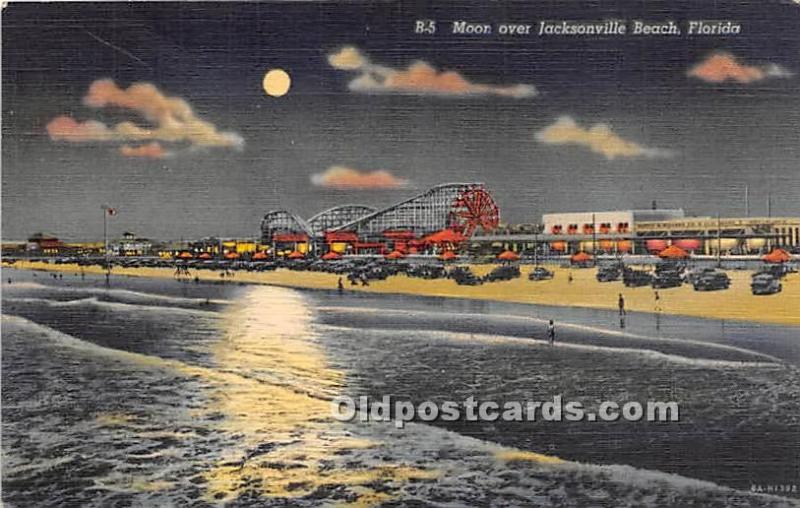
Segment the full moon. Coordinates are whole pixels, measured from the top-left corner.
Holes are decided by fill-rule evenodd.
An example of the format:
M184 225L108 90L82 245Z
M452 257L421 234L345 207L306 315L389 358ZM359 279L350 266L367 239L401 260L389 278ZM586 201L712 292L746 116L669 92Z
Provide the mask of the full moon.
M288 91L291 85L291 79L288 73L281 69L270 69L265 75L263 79L263 88L267 95L278 97L285 95Z

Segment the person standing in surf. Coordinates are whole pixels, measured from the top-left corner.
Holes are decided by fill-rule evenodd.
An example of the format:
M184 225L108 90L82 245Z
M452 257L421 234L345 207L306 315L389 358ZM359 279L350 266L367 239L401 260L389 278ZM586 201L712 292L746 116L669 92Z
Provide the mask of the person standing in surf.
M549 322L547 329L548 339L548 341L550 345L554 345L555 339L555 330L554 321L551 319Z

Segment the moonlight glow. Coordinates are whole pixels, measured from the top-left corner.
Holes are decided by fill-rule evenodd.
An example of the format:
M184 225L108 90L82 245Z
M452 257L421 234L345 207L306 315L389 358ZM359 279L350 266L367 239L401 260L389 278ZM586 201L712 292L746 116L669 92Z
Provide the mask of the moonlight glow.
M263 87L265 92L269 95L275 97L279 97L285 95L288 91L291 85L291 79L288 73L281 69L271 69L265 75L263 81Z

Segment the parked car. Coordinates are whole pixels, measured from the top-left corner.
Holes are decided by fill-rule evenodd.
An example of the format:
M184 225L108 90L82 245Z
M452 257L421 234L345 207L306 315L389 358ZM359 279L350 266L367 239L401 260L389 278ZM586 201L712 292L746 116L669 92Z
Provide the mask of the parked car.
M519 266L515 265L507 265L503 266L499 266L491 271L491 272L484 277L484 281L488 282L505 281L520 277L521 274Z
M678 287L682 286L683 280L679 271L675 270L670 271L664 270L656 272L652 279L651 285L655 289L662 289Z
M785 276L789 270L782 264L773 264L771 265L765 265L761 267L758 271L753 274L754 278L759 275L763 274L767 274L772 276L776 278L780 278Z
M761 273L753 276L751 283L751 291L753 295L768 295L777 293L782 291L782 285L780 279L768 273Z
M467 267L455 267L448 273L448 277L453 279L458 285L468 285L473 286L482 284L483 281L479 278Z
M603 266L598 269L596 276L597 282L611 282L619 280L622 274L622 270L617 266Z
M730 278L723 272L717 272L715 271L710 273L706 273L695 279L693 286L696 291L707 291L728 289L730 285Z
M713 268L698 268L694 269L685 271L683 275L684 281L693 284L700 278L707 275L717 273L717 271Z
M652 280L652 276L649 272L642 270L626 269L623 273L623 281L625 286L630 287L638 287L650 285Z
M554 273L550 271L543 267L535 267L529 274L528 278L532 281L536 281L549 280L554 278Z

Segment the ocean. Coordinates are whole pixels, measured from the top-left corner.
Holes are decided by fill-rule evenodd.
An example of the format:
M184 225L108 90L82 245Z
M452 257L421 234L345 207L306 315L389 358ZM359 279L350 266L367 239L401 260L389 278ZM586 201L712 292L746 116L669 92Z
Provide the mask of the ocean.
M459 506L498 505L622 506L626 505L789 506L798 493L755 494L751 491L800 484L800 389L798 335L796 328L630 313L622 330L614 312L433 298L315 291L229 283L201 283L115 277L107 287L102 277L3 270L2 329L2 501L9 506L265 506L372 505ZM337 422L330 417L332 399L341 396L387 396L415 402L475 399L498 401L551 400L556 394L594 408L601 401L674 400L680 404L680 422L413 422L400 429L390 422ZM558 333L555 347L546 345L546 320L555 319Z

